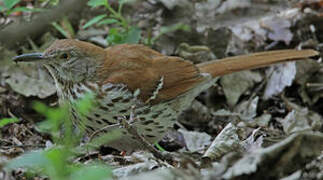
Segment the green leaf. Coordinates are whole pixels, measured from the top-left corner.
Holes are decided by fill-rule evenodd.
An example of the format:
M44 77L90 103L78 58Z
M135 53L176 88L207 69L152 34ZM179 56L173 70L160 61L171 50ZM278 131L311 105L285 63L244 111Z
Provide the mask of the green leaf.
M47 174L51 174L54 176L63 176L66 174L68 174L70 169L68 167L67 158L73 158L68 156L70 155L70 154L66 148L54 148L47 151L46 151L45 155L48 160L50 163L46 168Z
M89 0L87 4L92 7L95 7L103 5L107 5L108 4L107 0L90 0L90 2Z
M63 107L56 108L52 108L48 107L44 104L40 102L34 102L33 104L33 108L38 112L43 115L47 117L45 118L52 120L56 120L63 119L68 116L67 107L63 106Z
M157 143L153 144L157 147L157 149L163 152L167 151Z
M54 136L56 137L59 132L60 126L64 121L69 119L68 112L68 108L65 106L58 108L50 108L40 102L36 102L33 104L33 108L38 112L46 117L46 121L44 121L38 124L38 129L39 127L41 131L49 132Z
M80 168L71 174L71 178L69 179L85 180L89 180L93 179L98 180L102 180L110 178L112 175L111 169L108 167L104 165L89 165Z
M4 0L4 4L7 9L11 9L12 8L21 1L19 0Z
M55 22L52 23L52 24L55 28L55 29L61 33L65 38L68 38L69 37L68 32L65 31L60 25Z
M109 31L109 36L108 34L107 40L109 44L120 44L122 43L124 38L123 37L119 31L121 31L117 28L111 28Z
M5 119L1 119L0 122L0 128L1 128L8 124L17 122L20 121L16 118L3 118Z
M190 31L190 26L189 26L185 24L179 23L177 23L177 24L165 27L161 27L160 31L162 35L163 34L171 32L177 31L177 30Z
M131 27L129 31L128 31L124 41L125 41L125 43L135 44L138 43L141 37L141 29L140 29L136 27Z
M36 151L32 152L26 153L10 161L9 162L6 166L9 170L12 170L23 167L26 168L30 168L34 169L47 166L49 165L49 162L45 155L44 151Z
M1 13L4 9L4 7L2 6L0 6L0 11Z
M96 24L100 25L111 24L113 24L119 22L118 20L114 19L105 19L103 20Z
M40 102L36 101L34 102L33 103L33 108L39 113L43 115L45 115L47 112L48 107L44 104Z
M90 26L98 22L107 16L108 15L102 14L104 15L99 15L93 18L86 23L83 27L85 29Z
M73 27L69 19L67 18L69 17L64 16L64 17L61 21L61 25L68 34L68 38L74 38L75 36L75 32Z
M93 106L94 104L94 94L90 93L87 93L83 98L77 101L76 105L77 111L81 113L82 114L88 114Z
M50 121L42 121L38 123L37 124L37 128L38 128L37 130L44 133L52 132L53 133L52 131L54 130L52 129L56 129L55 128L52 122Z
M107 38L107 40L109 43L110 44L115 44L132 43L138 43L141 37L141 31L139 28L135 27L130 27L129 31L124 31L123 29L121 30L117 28L112 28L109 30L109 34Z
M18 168L26 168L29 170L34 170L43 174L50 177L50 179L63 179L71 173L74 165L70 165L68 161L69 158L73 158L69 148L61 147L57 148L53 148L48 150L37 151L23 154L16 158L12 160L7 164L5 168L9 170L14 170Z

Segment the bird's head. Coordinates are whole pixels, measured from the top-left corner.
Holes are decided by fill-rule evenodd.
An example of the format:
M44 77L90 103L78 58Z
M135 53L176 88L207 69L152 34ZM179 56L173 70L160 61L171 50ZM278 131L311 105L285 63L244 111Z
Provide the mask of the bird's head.
M70 39L65 39L63 40L57 40L47 49L42 53L38 53L24 54L14 57L13 60L17 62L36 62L40 63L46 67L54 78L64 81L78 82L82 81L86 79L90 79L95 78L96 71L98 67L102 65L105 58L105 52L103 48L93 45L93 44L82 41Z

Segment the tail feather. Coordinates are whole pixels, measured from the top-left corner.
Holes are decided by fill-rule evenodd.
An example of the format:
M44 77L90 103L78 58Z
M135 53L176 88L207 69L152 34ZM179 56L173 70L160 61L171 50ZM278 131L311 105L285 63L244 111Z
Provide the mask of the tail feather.
M215 77L235 72L243 70L259 68L262 67L277 63L287 62L288 61L300 60L314 56L316 56L320 53L314 50L309 49L307 50L277 50L264 52L256 53L245 55L230 57L218 60L214 60L196 65L202 73L208 73Z

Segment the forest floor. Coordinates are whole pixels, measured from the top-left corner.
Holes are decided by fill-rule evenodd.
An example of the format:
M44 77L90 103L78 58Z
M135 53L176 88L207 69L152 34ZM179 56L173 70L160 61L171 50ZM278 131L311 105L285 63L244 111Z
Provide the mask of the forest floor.
M284 1L250 0L239 1L231 0L197 0L193 1L183 0L174 1L166 0L131 1L123 4L122 15L127 21L126 27L130 31L124 32L125 24L121 25L110 19L105 22L92 18L102 15L102 20L112 13L105 7L93 4L91 8L84 3L74 3L74 7L67 3L50 1L22 1L11 8L23 7L44 9L48 11L22 11L10 12L0 7L0 160L0 179L58 179L62 177L69 179L82 176L73 176L61 167L81 166L99 162L109 167L110 177L118 179L280 179L288 180L301 179L323 179L323 84L323 68L320 57L253 70L248 70L227 75L220 77L214 85L195 99L190 108L179 116L175 125L159 143L158 151L169 151L175 159L170 163L157 158L149 151L138 151L125 155L104 145L86 150L73 147L76 153L70 156L63 162L52 162L51 167L29 168L43 165L38 155L30 152L47 152L58 144L58 135L44 131L40 126L44 126L43 120L50 118L47 113L40 115L33 107L35 101L41 102L50 108L56 108L58 104L55 85L47 71L37 64L15 64L11 58L19 54L41 51L47 48L55 39L74 38L90 42L103 47L119 43L142 43L166 55L179 56L194 63L199 63L231 56L278 49L313 49L323 52L323 25L323 1ZM108 1L115 10L120 7L120 1ZM97 175L93 169L85 169L92 173ZM17 161L17 157L22 157L23 161ZM47 22L53 20L57 23L51 24ZM56 177L54 171L60 174Z

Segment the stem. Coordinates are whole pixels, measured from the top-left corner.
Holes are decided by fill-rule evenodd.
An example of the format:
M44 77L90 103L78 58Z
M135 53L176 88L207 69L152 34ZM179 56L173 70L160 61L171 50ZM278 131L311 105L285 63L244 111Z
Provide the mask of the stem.
M306 83L306 87L323 87L323 83Z
M118 12L120 15L123 7L123 5L124 3L120 3L118 8Z
M120 20L123 27L127 30L128 30L128 23L125 18L121 15L121 8L123 7L119 7L120 12L116 12L111 6L110 7L109 0L106 0L106 2L105 6L112 14L115 18Z

